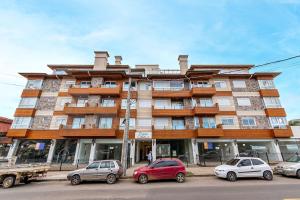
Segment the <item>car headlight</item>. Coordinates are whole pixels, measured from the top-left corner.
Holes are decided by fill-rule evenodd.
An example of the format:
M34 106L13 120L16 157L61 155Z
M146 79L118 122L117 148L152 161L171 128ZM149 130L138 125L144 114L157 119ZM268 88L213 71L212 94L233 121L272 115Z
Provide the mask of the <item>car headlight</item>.
M134 171L134 175L135 175L139 172L136 171Z
M221 172L225 172L225 170L218 169L217 171Z
M293 167L289 167L285 168L285 170L295 170L295 168Z

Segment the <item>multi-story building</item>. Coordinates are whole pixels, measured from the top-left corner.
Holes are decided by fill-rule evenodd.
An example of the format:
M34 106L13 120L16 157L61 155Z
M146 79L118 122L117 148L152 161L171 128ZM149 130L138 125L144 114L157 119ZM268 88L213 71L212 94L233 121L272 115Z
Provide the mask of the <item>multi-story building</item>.
M272 80L281 73L266 72L252 73L248 72L254 65L188 65L188 55L179 55L179 70L161 70L158 65L136 65L134 68L121 64L122 56L116 56L114 66L108 63L109 53L96 50L94 65L47 65L53 72L52 74L40 73L19 73L29 80L21 95L21 101L15 112L15 118L8 134L14 141L9 153L8 157L16 155L19 162L37 161L42 162L58 162L62 159L66 162L75 163L86 163L94 160L109 159L120 159L124 126L124 120L127 102L128 80L132 77L129 137L129 157L132 164L145 160L147 153L152 150L153 158L166 157L186 157L193 163L197 163L200 155L214 152L226 159L239 154L249 154L254 151L268 153L268 160L279 161L283 159L281 152L290 152L289 145L297 142L289 139L292 135L291 128L287 125L285 109L280 105L279 94Z
M12 120L4 117L0 117L0 159L6 157L10 148L12 141L12 139L7 137L6 136L7 133L12 123Z

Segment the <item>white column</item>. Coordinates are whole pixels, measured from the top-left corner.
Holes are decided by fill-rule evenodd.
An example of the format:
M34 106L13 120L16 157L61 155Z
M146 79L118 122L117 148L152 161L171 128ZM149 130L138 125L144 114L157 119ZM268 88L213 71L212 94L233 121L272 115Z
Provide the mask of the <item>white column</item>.
M78 139L76 147L76 149L74 158L73 165L76 165L78 163L80 148L80 140Z
M276 139L273 141L272 141L274 148L275 152L277 156L278 161L283 161L283 159L280 149L279 145Z
M50 141L52 142L51 143L47 159L47 163L49 163L49 165L52 161L53 157L56 144L56 140L54 139Z
M153 161L156 160L156 139L152 139L152 159Z
M131 141L130 156L131 161L131 165L134 166L135 162L135 141L133 138Z
M7 159L12 159L13 155L14 157L16 153L19 145L20 143L21 142L17 139L15 139L14 138L13 143L11 146L7 155Z
M233 142L232 144L233 148L234 157L238 156L239 154L239 152L237 142Z
M94 161L95 155L96 146L96 142L94 142L93 144L92 142L91 148L89 160L89 163L92 163Z
M198 141L197 143L196 139L192 138L194 139L191 139L192 152L193 158L193 164L197 164L198 162Z

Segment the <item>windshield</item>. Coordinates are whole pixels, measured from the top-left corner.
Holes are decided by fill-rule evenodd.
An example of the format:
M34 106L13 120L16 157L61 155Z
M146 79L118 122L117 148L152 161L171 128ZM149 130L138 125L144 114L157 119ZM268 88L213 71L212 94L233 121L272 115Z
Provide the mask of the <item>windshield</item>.
M236 165L239 161L241 159L232 159L226 162L227 165L232 165L232 166Z
M295 155L295 156L290 157L292 158L287 159L287 162L300 162L300 156L299 155Z

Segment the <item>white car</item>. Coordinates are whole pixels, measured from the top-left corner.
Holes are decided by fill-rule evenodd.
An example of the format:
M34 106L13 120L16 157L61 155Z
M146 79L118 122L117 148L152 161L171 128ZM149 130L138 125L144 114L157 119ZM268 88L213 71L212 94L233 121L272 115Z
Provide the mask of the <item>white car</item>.
M239 178L244 177L262 177L266 180L272 180L273 178L273 172L271 168L267 163L262 160L258 158L248 157L239 157L232 159L227 162L223 165L221 165L215 168L214 172L216 176L221 178L225 178L229 181L236 181L238 177Z
M297 176L295 177L300 178L300 155L296 155L292 157L286 160L286 161L279 164L274 168L274 172L278 174L281 174L287 176Z

